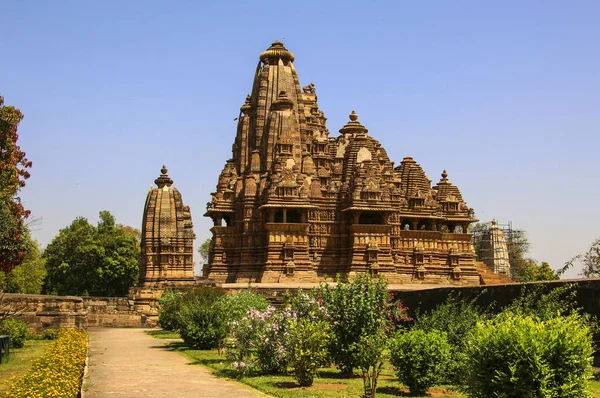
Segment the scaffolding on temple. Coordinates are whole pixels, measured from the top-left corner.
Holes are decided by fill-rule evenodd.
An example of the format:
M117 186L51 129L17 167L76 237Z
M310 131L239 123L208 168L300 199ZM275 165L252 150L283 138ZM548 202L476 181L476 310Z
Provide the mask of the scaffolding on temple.
M528 244L523 231L513 229L511 220L504 224L500 224L495 219L490 222L482 223L475 226L472 232L473 245L476 254L477 260L483 262L492 272L512 277L517 266L516 262L520 261L522 254L528 251Z

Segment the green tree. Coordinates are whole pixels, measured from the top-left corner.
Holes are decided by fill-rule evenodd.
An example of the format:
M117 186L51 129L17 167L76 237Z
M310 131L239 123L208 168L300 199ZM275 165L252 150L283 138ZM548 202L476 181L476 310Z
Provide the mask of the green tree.
M550 266L546 261L539 264L534 259L528 258L521 261L513 268L513 280L520 282L538 281L551 280L556 280L560 278L555 271Z
M584 267L583 272L584 277L596 277L600 276L600 239L596 239L591 246L589 250L585 254L583 258Z
M18 193L21 188L25 186L25 180L30 176L27 170L32 164L26 159L25 154L17 144L18 137L17 128L23 116L19 110L11 106L4 106L4 98L0 95L0 271L7 273L23 261L27 247L27 242L25 236L25 220L31 213L22 206Z
M117 224L117 227L121 229L124 233L125 235L134 237L138 243L138 245L141 241L141 231L138 229L130 226L119 224Z
M127 294L128 289L136 284L139 273L139 261L140 251L138 243L135 237L125 232L122 227L115 223L115 218L107 211L101 211L99 224L95 227L82 217L76 218L71 225L61 230L44 251L44 257L47 261L46 265L47 273L45 284L47 292L64 295L123 296Z
M46 273L45 262L47 261L41 257L41 252L37 241L33 240L27 231L26 236L27 246L23 262L14 268L11 272L6 275L5 282L5 291L9 293L14 293L37 294L41 293Z
M198 250L199 255L200 253L201 259L201 264L205 264L208 263L209 257L209 252L212 239L208 237L201 245Z

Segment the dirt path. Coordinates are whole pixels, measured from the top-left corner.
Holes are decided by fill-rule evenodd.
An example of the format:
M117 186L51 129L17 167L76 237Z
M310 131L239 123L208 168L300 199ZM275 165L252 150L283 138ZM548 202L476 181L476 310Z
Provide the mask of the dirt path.
M84 398L124 397L132 398L143 397L264 397L264 395L240 384L215 377L207 370L199 366L191 366L186 358L170 350L165 346L165 342L147 335L143 329L90 328L90 341L88 373L84 382Z

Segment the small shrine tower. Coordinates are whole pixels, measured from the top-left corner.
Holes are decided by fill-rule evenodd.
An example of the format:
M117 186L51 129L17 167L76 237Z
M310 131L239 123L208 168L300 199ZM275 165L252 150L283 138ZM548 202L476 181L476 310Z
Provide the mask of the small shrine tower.
M511 276L511 268L509 260L509 255L503 230L498 225L496 220L494 219L491 226L484 236L481 246L481 254L482 260L485 264L492 272Z
M142 227L140 272L140 280L139 285L145 287L157 287L163 285L174 285L194 283L193 242L195 236L189 206L184 206L180 192L173 186L173 180L168 176L166 167L163 165L160 176L155 180L156 188L151 187L147 195L144 211Z

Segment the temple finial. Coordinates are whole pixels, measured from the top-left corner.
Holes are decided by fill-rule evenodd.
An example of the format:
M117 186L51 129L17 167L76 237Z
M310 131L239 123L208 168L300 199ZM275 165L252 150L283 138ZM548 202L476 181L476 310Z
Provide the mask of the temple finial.
M448 176L448 174L446 170L444 169L441 175L442 179L446 180Z
M156 179L155 180L156 185L160 188L164 188L162 187L167 186L169 187L173 184L173 180L169 178L168 174L168 170L164 164L163 163L161 170L161 175Z
M363 137L368 131L358 120L358 115L353 109L349 117L350 121L346 125L340 129L340 133L345 134L354 134L352 135Z

